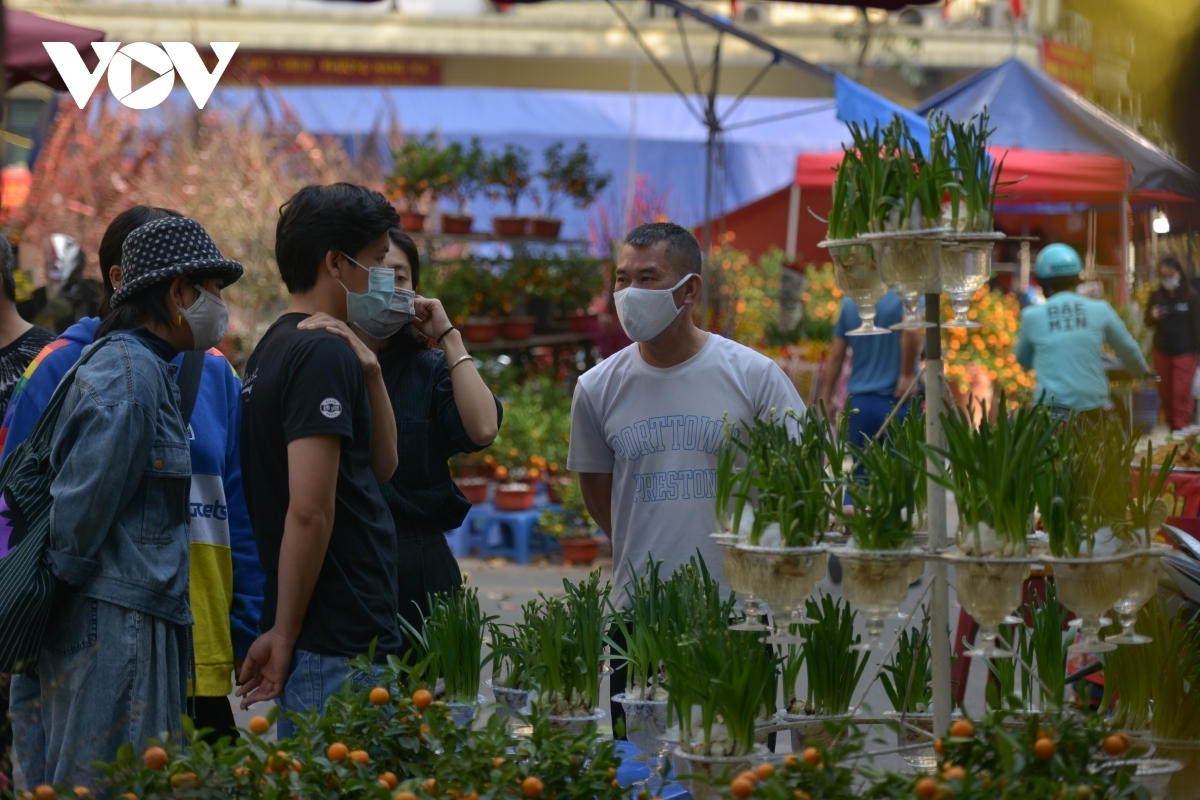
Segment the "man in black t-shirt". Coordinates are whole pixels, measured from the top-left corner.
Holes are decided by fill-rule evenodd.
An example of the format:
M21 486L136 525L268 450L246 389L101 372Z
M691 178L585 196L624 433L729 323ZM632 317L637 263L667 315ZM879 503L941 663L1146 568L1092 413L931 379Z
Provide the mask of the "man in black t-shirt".
M380 193L349 184L304 187L281 208L275 251L281 274L292 296L288 309L269 329L247 361L242 396L241 453L245 495L266 576L260 635L249 650L240 676L242 705L277 697L283 713L321 707L347 676L347 659L367 652L374 640L379 656L400 651L401 637L397 621L396 536L377 484L391 477L398 462L395 420L376 358L345 325L378 314L390 299L393 281L390 270L379 271L390 244L388 231L400 224L395 210ZM291 721L281 715L278 734L285 739L295 731ZM306 319L320 324L299 329Z

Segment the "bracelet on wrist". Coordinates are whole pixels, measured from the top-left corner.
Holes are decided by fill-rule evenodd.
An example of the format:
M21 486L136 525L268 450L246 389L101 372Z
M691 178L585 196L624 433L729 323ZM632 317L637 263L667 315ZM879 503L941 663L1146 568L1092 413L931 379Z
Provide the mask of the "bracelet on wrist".
M458 326L452 325L446 330L440 336L436 337L436 343L440 345L444 337L453 331L459 330Z
M473 356L466 354L457 359L454 363L449 366L448 370L448 374L452 372L454 368L455 368L464 362L469 360L473 360Z

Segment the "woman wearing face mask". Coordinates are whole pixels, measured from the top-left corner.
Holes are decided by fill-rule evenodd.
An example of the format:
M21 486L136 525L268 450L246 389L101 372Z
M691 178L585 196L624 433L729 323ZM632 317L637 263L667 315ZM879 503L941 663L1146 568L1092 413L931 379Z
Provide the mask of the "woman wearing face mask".
M1200 356L1200 298L1188 283L1179 260L1169 255L1161 259L1158 266L1159 286L1149 298L1145 314L1145 324L1154 328L1153 351L1154 367L1161 377L1158 386L1164 419L1172 431L1178 430L1191 424L1193 410L1192 383Z
M495 439L501 419L501 406L481 378L456 329L438 299L419 297L420 265L418 249L409 235L393 229L384 266L394 271L394 290L388 309L369 321L351 323L358 339L377 355L396 419L400 464L390 479L379 486L392 514L399 541L399 610L402 618L420 630L423 614L428 612L427 595L451 592L462 584L461 572L443 534L460 526L471 506L452 479L447 462L455 454L481 451ZM323 319L309 318L308 326L335 322L321 315ZM340 323L341 331L334 331L345 337L351 329Z
M110 300L113 312L96 333L107 337L76 372L59 414L51 445L53 514L50 519L48 561L57 581L55 604L34 669L14 677L11 708L15 745L28 784L91 784L93 761L113 761L121 745L131 743L139 753L150 738L179 738L190 662L189 631L194 619L189 603L189 486L193 474L188 431L182 418L172 361L179 352L208 349L224 334L225 313L220 291L243 275L241 264L225 259L199 223L183 217L166 217L143 224L126 238L122 251L123 283Z

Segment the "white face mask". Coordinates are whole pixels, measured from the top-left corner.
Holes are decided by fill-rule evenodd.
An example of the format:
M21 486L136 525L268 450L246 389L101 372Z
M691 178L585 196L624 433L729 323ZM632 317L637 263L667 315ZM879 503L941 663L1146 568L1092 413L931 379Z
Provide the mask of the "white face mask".
M618 318L627 335L634 342L646 342L652 340L665 330L684 308L676 307L672 293L687 282L695 273L686 276L670 289L653 290L630 287L615 292L613 296Z
M1177 276L1165 279L1161 279L1161 284L1163 288L1170 292L1175 291L1180 285L1180 280Z
M395 288L388 308L375 318L354 323L357 327L369 336L376 339L388 339L415 318L415 294L412 290L401 288Z
M225 336L229 322L229 313L227 305L223 300L200 285L194 285L199 295L190 308L177 307L180 313L187 321L193 335L193 350L204 351L216 346Z

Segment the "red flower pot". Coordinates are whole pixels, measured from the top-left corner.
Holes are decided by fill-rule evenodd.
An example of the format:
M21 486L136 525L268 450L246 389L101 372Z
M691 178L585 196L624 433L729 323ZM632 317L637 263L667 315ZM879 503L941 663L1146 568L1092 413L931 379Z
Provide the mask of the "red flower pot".
M531 484L515 483L501 485L496 488L494 499L494 503L497 510L506 511L522 511L531 509L534 505L536 487Z
M552 218L536 218L531 221L531 235L536 237L545 238L557 239L560 234L562 223L562 219Z
M460 478L486 478L491 479L494 474L494 468L484 463L469 462L458 465L457 469Z
M566 484L571 479L559 476L552 476L546 479L548 500L553 503L561 503L561 498L558 491L558 487Z
M496 235L503 237L519 237L525 235L529 220L524 217L493 217L493 227Z
M501 325L501 336L507 340L519 340L526 339L533 335L536 323L536 319L532 317L515 317L502 320Z
M426 217L426 215L412 212L400 212L401 225L403 230L410 233L423 231Z
M467 500L473 504L480 504L487 501L488 489L490 482L487 478L481 477L470 477L468 478L456 478L455 481Z
M462 215L447 214L443 214L441 218L441 231L445 234L470 234L474 217Z
M599 552L599 542L594 536L585 538L571 538L559 540L559 544L564 560L574 564L589 565L595 561Z
M462 336L469 342L479 344L491 342L499 336L502 324L497 320L466 321L461 327Z
M571 331L578 333L589 333L592 329L594 322L594 315L584 314L571 315L568 319Z

